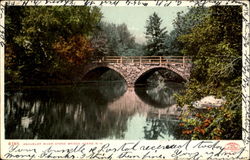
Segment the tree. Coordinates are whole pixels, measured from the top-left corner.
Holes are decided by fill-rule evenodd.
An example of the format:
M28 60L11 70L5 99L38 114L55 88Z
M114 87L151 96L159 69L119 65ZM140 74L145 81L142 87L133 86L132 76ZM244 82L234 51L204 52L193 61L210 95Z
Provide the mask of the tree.
M8 29L9 27L11 32L6 34L8 40L7 43L13 48L18 48L21 52L14 51L15 61L18 66L23 66L19 69L20 73L20 79L27 84L51 83L49 79L53 77L56 79L59 71L63 72L63 68L65 64L58 60L59 58L53 47L57 43L62 40L62 42L70 42L70 38L80 35L84 37L87 42L97 29L97 26L101 19L102 15L99 8L95 7L79 6L73 6L67 7L58 6L20 7L15 6L13 7L7 7L6 11L7 19L6 25ZM15 22L16 18L15 12L20 11L21 18ZM67 52L73 57L79 53L71 52ZM65 45L61 45L61 47L68 47ZM14 34L15 29L18 33ZM18 69L12 67L13 70ZM77 43L72 43L78 45Z
M91 46L90 42L85 36L81 35L77 35L70 37L67 39L62 38L57 42L53 44L53 48L60 58L61 58L66 62L75 65L79 65L83 64L88 61L87 60L93 56L93 50L94 50ZM72 54L73 53L75 54Z
M182 55L181 50L182 50L184 46L182 42L178 40L178 37L190 33L195 26L201 23L206 16L208 16L208 8L200 7L191 7L187 13L182 12L178 12L177 15L177 16L173 22L174 29L166 36L165 42L164 42L167 48L167 52L171 55Z
M64 80L68 80L74 83L82 79L79 79L79 75L81 74L82 68L84 68L84 64L93 57L94 51L88 38L82 35L76 35L66 39L62 38L57 42L52 45L53 48L55 53L56 53L56 57L58 57L57 61L60 66L57 71L60 70L60 75L63 75L64 79Z
M8 84L12 82L18 83L22 83L22 81L20 77L21 75L20 71L23 66L20 62L22 61L24 53L23 48L16 43L13 37L20 34L21 30L21 25L20 25L23 15L22 8L20 7L16 7L15 9L11 9L8 7L6 7L6 11L5 26L6 29L5 36L6 43L5 48L5 83ZM15 16L18 15L20 16Z
M164 41L166 37L166 28L161 28L162 19L154 12L149 18L146 22L146 37L147 41L146 48L146 55L150 56L154 55L158 55L158 56L162 55L166 55L166 48L164 44Z
M97 52L102 52L103 54L104 55L115 56L130 55L132 50L133 52L136 48L135 38L134 37L129 31L126 24L124 24L116 25L112 23L111 23L104 22L100 23L100 29L97 33L92 39L92 43Z
M129 48L134 48L135 46L135 39L128 29L126 24L124 23L117 26L117 31L119 35L119 42L120 42L122 46Z
M177 98L180 105L189 104L191 108L193 102L209 95L214 95L218 97L222 97L226 99L226 104L220 108L210 108L207 112L200 115L196 115L196 118L192 120L185 119L186 125L192 131L184 133L192 133L192 139L241 139L241 105L242 101L241 94L241 76L242 60L241 62L242 54L242 41L241 43L242 35L242 15L240 6L222 6L218 7L211 7L209 10L209 16L206 17L203 22L194 27L190 33L180 36L180 41L184 44L184 48L182 51L184 55L192 56L193 64L193 68L191 73L191 77L184 95Z

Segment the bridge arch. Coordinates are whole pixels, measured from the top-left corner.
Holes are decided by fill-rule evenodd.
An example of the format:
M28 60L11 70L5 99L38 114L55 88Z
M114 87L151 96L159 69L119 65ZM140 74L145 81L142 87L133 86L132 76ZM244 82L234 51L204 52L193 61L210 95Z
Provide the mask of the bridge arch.
M100 64L98 65L87 65L85 68L85 69L82 74L82 78L80 79L84 79L89 73L93 71L97 71L99 69L104 69L111 70L115 72L127 83L127 81L125 77L126 77L121 70L118 69L120 68L117 68L111 65L105 64Z
M164 69L172 72L179 76L183 81L187 81L188 79L185 75L184 76L180 70L179 72L176 68L169 66L153 66L149 67L141 71L136 77L134 81L134 87L136 84L137 83L142 80L143 77L145 77L145 79L149 78L153 73L159 70Z

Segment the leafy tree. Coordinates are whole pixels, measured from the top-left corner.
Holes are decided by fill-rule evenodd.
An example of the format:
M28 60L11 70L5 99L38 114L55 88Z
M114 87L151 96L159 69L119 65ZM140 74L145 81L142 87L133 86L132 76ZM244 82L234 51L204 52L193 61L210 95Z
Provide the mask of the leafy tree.
M191 7L186 14L182 11L183 12L178 12L177 15L176 19L173 21L174 29L177 33L178 35L182 35L190 33L194 27L203 22L204 18L209 15L209 11L208 8L202 7Z
M104 55L115 56L130 55L132 50L133 52L136 48L136 46L135 39L129 31L126 24L124 24L116 25L112 23L111 23L104 22L100 23L100 31L96 34L92 40L93 45L97 52L102 52L103 54Z
M122 46L126 47L127 48L134 48L135 46L135 39L129 31L126 24L124 23L122 24L117 26L117 30L119 35L119 40Z
M53 77L56 78L55 75L58 71L62 71L63 64L58 61L58 54L54 52L53 46L61 40L64 41L71 41L69 39L77 35L81 35L87 39L92 36L94 32L98 29L97 26L101 19L102 15L99 8L93 7L83 7L77 6L71 7L59 6L19 7L16 6L12 7L7 7L6 13L7 17L6 25L11 31L20 30L16 35L11 32L6 35L10 46L13 48L19 48L20 52L12 52L16 56L15 61L18 66L22 66L22 68L13 68L21 73L19 78L26 84L49 83L49 78ZM14 13L18 11L23 16L15 23L16 16ZM79 53L70 52L72 57ZM62 46L66 47L66 45L60 45ZM74 46L73 48L78 46Z
M96 34L94 34L91 40L91 44L94 49L94 56L95 54L96 58L100 58L106 55L109 55L111 51L110 50L110 49L107 44L108 44L108 39L106 33L104 32L100 29L101 30L98 30Z
M91 48L91 45L87 38L81 35L75 35L77 36L70 37L67 39L66 40L62 38L57 42L53 44L53 47L60 58L64 59L65 62L73 64L79 65L85 62L91 57L93 56L93 48ZM70 54L73 53L75 54Z
M93 57L94 57L94 50L92 47L90 42L85 36L81 35L76 35L66 39L62 38L57 42L52 45L53 48L58 58L57 61L59 65L60 63L60 68L58 68L58 70L60 69L61 71L61 75L63 75L64 79L69 80L74 83L75 82L76 82L81 79L78 78L81 73L82 69L83 68L85 63Z
M206 16L208 16L208 8L200 7L191 7L187 13L182 12L178 12L177 15L177 16L173 22L174 29L166 36L165 42L164 42L167 48L167 52L171 55L182 55L181 50L183 49L184 45L181 41L178 40L178 37L182 35L184 35L190 33L195 26L201 23Z
M164 44L164 41L166 37L166 28L161 28L162 19L155 13L153 13L153 14L149 16L149 18L146 23L146 37L147 41L146 48L146 55L150 56L155 55L166 55L166 48Z
M226 103L223 107L215 109L209 109L207 113L203 113L192 120L184 119L186 126L189 130L188 134L192 134L193 139L241 139L241 73L242 63L241 59L242 49L241 51L242 44L241 40L242 34L242 15L240 6L222 6L218 7L211 7L209 10L210 14L205 18L203 22L194 27L190 33L180 37L180 41L184 44L183 54L188 55L193 57L193 68L191 73L191 77L184 95L177 98L180 105L189 104L191 107L193 102L208 95L214 95L218 97L222 97L226 99ZM205 127L201 128L202 123L209 122Z
M10 83L11 82L21 83L20 76L20 69L23 67L20 63L21 60L22 62L23 48L17 45L13 38L14 36L19 35L21 30L21 25L20 25L22 18L21 18L23 15L21 6L14 9L9 9L9 7L6 7L5 30L6 28L5 37L6 42L5 49L5 78L6 84ZM20 16L15 16L18 15Z

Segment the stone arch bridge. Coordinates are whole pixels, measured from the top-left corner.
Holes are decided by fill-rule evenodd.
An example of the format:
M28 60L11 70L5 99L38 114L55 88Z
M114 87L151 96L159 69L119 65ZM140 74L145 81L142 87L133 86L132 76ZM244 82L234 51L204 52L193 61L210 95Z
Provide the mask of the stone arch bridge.
M91 71L95 70L99 68L108 68L115 71L121 75L124 79L129 87L133 87L140 78L146 75L159 69L166 69L174 72L187 81L189 79L190 75L191 67L192 67L191 60L189 57L183 56L107 56L100 59L92 62L88 64L84 67L83 76L85 76Z

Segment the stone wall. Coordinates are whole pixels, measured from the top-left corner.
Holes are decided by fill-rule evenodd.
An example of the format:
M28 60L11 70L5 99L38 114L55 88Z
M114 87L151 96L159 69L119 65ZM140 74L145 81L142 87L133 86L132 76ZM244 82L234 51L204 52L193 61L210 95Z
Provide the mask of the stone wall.
M145 64L141 65L137 63L92 63L87 65L86 65L83 72L83 76L84 76L90 71L97 68L102 67L106 67L111 69L117 72L122 75L122 76L125 80L128 86L129 87L133 87L135 84L136 80L146 72L152 69L160 68L164 68L168 70L170 70L176 73L181 76L184 80L188 80L190 76L190 71L192 66L189 64L185 66L178 64L167 64L163 65L151 64Z

